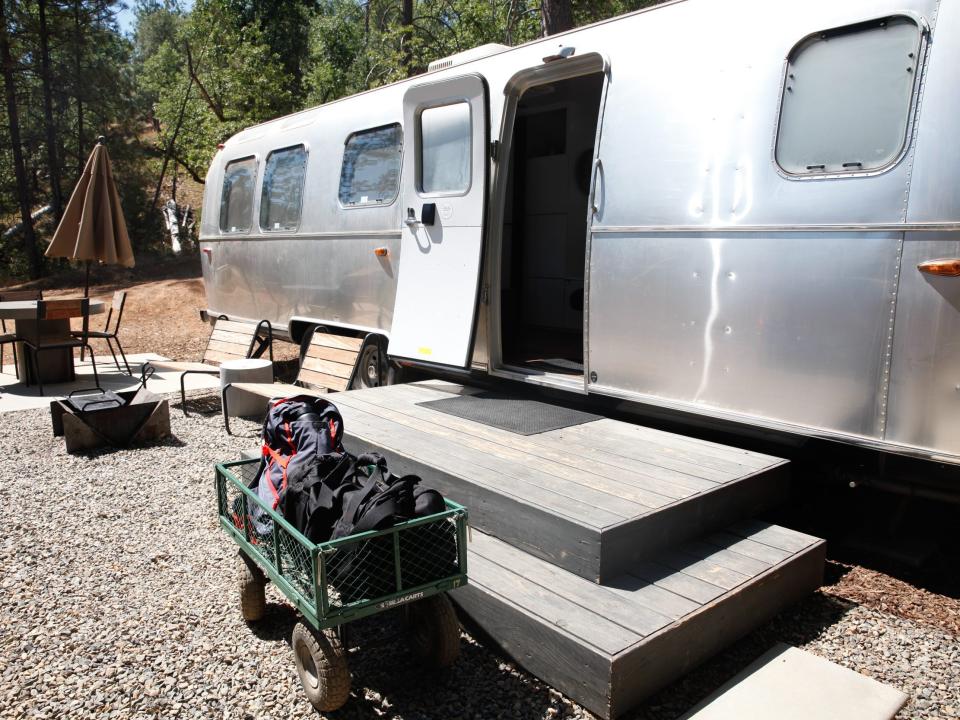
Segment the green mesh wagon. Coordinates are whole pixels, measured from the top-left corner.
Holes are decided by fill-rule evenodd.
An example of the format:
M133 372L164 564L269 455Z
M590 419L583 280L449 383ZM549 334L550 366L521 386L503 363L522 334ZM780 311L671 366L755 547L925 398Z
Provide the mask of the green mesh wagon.
M385 530L365 532L318 544L312 543L258 497L249 486L256 477L261 462L255 459L216 464L216 485L220 526L240 547L240 608L245 621L255 622L265 615L265 583L270 579L298 610L302 618L295 626L291 642L299 677L310 702L320 711L333 711L344 705L350 693L350 675L342 640L345 623L393 608L403 608L412 651L426 664L439 668L451 664L459 654L459 631L454 609L444 592L467 584L466 509L447 499L444 512L404 522Z

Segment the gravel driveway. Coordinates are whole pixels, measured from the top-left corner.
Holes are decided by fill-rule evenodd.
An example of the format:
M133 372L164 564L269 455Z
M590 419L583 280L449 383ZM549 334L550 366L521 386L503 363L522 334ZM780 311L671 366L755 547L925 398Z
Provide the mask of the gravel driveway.
M47 411L29 411L0 415L0 436L5 455L0 476L0 504L3 527L0 555L0 718L317 718L300 691L288 642L295 616L272 590L268 619L253 629L241 621L236 603L233 547L215 525L212 464L255 444L256 425L237 421L238 436L226 436L219 415L186 417L172 409L174 439L147 448L69 456L51 435ZM960 710L960 654L956 639L938 630L816 594L648 702L636 718L672 718L778 640L793 643L907 691L913 698L900 717L955 718ZM427 677L412 665L389 617L358 624L350 639L368 648L351 654L355 695L337 718L519 718L589 716L562 696L513 667L467 636L460 661L447 676Z

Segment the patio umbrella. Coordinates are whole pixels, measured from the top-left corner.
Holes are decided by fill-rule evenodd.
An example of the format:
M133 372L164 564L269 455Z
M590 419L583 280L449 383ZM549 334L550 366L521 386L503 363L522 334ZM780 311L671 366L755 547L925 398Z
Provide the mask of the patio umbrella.
M89 293L89 280L90 266L93 261L130 267L134 266L134 258L116 187L113 178L111 165L104 138L100 137L71 196L59 225L45 254L48 257L63 257L86 261L85 298Z

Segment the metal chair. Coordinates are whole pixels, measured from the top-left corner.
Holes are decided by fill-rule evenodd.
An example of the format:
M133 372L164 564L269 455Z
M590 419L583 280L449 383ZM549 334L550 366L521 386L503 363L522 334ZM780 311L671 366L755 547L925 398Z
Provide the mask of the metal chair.
M2 373L4 365L3 345L12 344L13 359L15 375L19 380L19 373L17 351L17 343L19 339L15 333L8 333L5 320L0 319L0 373ZM38 300L42 299L42 290L23 290L21 291L5 291L0 294L0 302L29 301Z
M89 331L87 335L91 339L105 339L118 371L122 372L121 368L111 342L115 341L120 355L123 360L128 375L132 375L130 368L118 336L119 329L126 298L126 291L115 291L111 306L108 313L103 331ZM75 331L71 334L75 337L80 337L80 332ZM110 326L115 312L116 316L112 330ZM81 362L84 358L84 351L81 347Z
M100 385L93 351L89 344L89 329L90 301L88 297L80 299L71 299L41 300L37 302L37 323L50 320L59 320L78 316L82 317L82 330L77 337L71 336L59 342L49 343L34 342L24 338L20 340L24 345L33 351L29 356L36 381L38 383L40 395L44 395L43 385L39 368L38 356L40 352L59 349L86 348L90 353L96 389L102 391Z

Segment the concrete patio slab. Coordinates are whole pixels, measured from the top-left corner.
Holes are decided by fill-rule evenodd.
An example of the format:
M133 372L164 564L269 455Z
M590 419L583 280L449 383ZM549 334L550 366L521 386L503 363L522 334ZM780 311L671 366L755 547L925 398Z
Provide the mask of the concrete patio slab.
M51 400L64 397L76 390L93 388L93 372L89 360L82 363L77 359L75 363L77 377L74 382L44 385L45 396L40 396L37 386L26 386L17 379L8 365L4 370L10 370L9 374L0 374L0 413L29 409L48 407ZM127 356L133 376L118 372L111 358L98 358L97 366L101 387L108 390L119 391L135 389L139 385L141 365L148 360L166 360L161 355L144 353ZM159 394L179 393L179 372L156 372L148 382L149 391ZM186 387L187 391L219 388L219 376L191 374L186 376Z
M904 693L865 676L795 647L779 643L683 716L682 720L734 720L772 718L779 720L891 720L908 699Z

